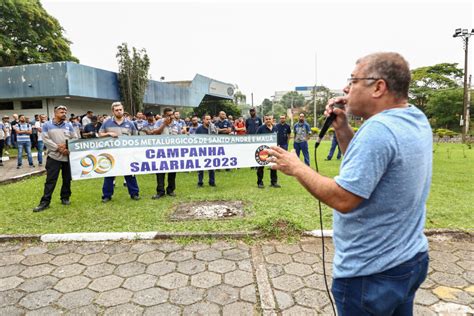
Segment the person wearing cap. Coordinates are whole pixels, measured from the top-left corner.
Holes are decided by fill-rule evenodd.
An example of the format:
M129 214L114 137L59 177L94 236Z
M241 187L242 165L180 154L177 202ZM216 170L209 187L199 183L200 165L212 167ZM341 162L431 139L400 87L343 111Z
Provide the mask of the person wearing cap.
M81 138L81 132L83 129L83 125L81 125L80 121L80 117L76 116L70 118L70 121L75 131L76 135L80 138Z
M111 108L113 117L103 123L99 131L99 137L113 137L137 135L137 130L133 122L125 118L123 106L120 102L113 102ZM105 177L102 192L102 202L105 203L111 201L114 190L114 183L115 177ZM139 188L135 176L131 175L127 175L125 178L127 188L132 200L139 200Z
M146 120L142 125L142 127L140 131L139 132L140 135L151 135L154 129L154 126L156 122L155 118L155 114L152 112L148 112L145 114Z
M92 116L91 119L91 123L90 123L85 126L84 125L83 135L82 133L83 138L96 138L98 137L98 133L102 124L99 122L97 116Z
M67 141L78 137L71 123L66 121L67 107L60 105L54 108L54 118L44 123L41 131L44 144L48 150L48 154L45 168L47 173L46 180L44 187L44 193L38 206L33 209L33 212L40 212L48 208L50 204L52 195L54 191L60 170L62 174L62 185L60 193L60 197L62 205L70 205L71 187L71 171L69 161L69 151L67 147Z
M249 134L256 134L259 127L263 125L263 123L261 119L256 115L256 111L255 108L251 108L249 111L250 115L250 117L246 119L245 123L246 129L246 133Z

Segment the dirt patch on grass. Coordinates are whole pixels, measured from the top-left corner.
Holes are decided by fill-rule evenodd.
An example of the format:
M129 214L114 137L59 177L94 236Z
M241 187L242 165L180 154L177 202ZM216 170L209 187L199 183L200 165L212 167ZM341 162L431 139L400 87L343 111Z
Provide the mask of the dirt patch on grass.
M175 210L170 216L170 220L174 221L191 220L210 220L208 219L216 220L245 217L244 204L242 201L206 201L202 202L180 203Z

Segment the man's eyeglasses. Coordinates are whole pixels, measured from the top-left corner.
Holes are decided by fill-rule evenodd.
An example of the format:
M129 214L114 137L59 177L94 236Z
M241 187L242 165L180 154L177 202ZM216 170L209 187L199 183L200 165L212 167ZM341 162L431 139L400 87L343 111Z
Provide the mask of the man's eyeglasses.
M349 86L353 84L354 83L355 83L360 80L379 80L384 78L367 77L362 78L352 77L347 79L347 82Z

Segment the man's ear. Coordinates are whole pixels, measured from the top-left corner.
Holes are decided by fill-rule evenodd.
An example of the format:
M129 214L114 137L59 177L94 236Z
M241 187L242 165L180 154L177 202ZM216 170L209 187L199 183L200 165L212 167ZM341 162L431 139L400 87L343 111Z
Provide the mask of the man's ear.
M380 79L376 81L377 82L373 85L374 89L371 95L375 98L379 98L386 94L388 92L388 88L387 84L384 79Z

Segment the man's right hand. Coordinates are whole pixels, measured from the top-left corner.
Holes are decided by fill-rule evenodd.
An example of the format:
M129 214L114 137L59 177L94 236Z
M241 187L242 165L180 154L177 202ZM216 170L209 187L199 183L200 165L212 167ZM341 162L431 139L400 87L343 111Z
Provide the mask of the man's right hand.
M347 99L343 97L336 97L338 98L333 98L329 99L328 103L325 110L324 115L328 117L329 116L333 113L336 115L336 118L332 124L335 130L341 127L347 127L348 125L348 121L347 117L346 110L334 106L336 103L345 105L347 103Z

